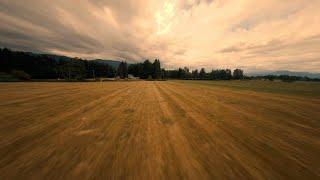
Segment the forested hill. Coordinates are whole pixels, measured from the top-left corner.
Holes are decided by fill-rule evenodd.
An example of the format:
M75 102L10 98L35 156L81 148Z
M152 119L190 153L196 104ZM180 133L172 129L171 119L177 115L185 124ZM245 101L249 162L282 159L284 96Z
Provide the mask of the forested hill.
M67 79L73 78L80 79L98 77L114 77L116 72L116 68L120 63L119 61L107 60L86 60L78 58L74 58L63 56L48 54L41 54L26 52L13 51L9 49L5 48L0 48L0 72L10 73L15 70L22 71L28 74L33 78L38 79L45 79L60 78Z
M281 71L266 71L254 72L248 73L248 75L255 76L262 76L273 75L278 76L283 75L294 76L301 77L316 78L320 78L320 73L301 72L289 71L283 70Z
M107 65L109 65L116 69L116 67L117 69L121 61L111 60L96 59L95 60L91 60L91 61Z
M205 68L189 70L187 67L174 69L175 70L167 70L161 67L160 59L156 59L152 62L148 60L139 63L129 64L125 62L110 60L103 60L99 59L95 60L86 60L78 58L73 58L62 56L47 54L39 54L28 52L13 51L5 48L3 49L0 48L0 81L5 81L12 76L22 80L39 79L54 79L77 80L92 79L103 77L114 78L112 77L128 78L130 74L141 79L179 79L202 80L221 80L244 79L262 79L275 80L277 79L290 82L295 81L320 81L319 79L312 79L308 77L303 77L288 75L275 75L251 76L245 76L243 69L234 69L233 71L230 69L210 69L206 72Z

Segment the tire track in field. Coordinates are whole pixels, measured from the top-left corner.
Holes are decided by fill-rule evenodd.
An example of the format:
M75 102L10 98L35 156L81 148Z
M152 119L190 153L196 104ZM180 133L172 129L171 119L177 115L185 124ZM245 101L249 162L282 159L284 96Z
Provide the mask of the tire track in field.
M79 106L77 109L73 109L72 111L69 111L61 113L54 117L50 117L50 119L55 120L61 121L60 120L60 119L64 119L70 117L71 117L75 114L88 111L89 110L91 110L92 111L95 106L105 100L110 98L111 99L119 94L119 93L124 90L117 90L113 92L106 96L100 97L99 98L92 101L84 105ZM39 127L44 128L46 127L43 127L43 123L41 124L36 124L32 127L35 129L37 129L37 126L41 126ZM25 129L26 132L29 132L29 129ZM11 142L15 140L11 139L9 141ZM127 90L130 87L126 87ZM21 136L23 136L24 133L23 132ZM50 124L46 124L44 125L48 125ZM49 121L52 122L54 121Z
M278 93L267 92L263 92L252 90L237 90L237 88L233 88L221 86L215 86L214 84L210 85L201 84L201 83L197 84L193 84L190 82L179 82L175 81L177 82L169 82L166 84L171 84L180 86L181 87L187 86L196 88L207 89L221 92L222 93L230 94L230 92L240 97L245 96L253 99L254 100L257 98L261 98L261 100L271 100L280 101L284 104L286 105L288 101L288 100L292 102L292 106L295 103L303 103L303 105L310 106L310 104L318 104L320 103L320 99L318 98L307 97L294 95L289 95Z
M296 128L298 127L292 127L285 123L281 124L276 123L272 121L272 118L266 119L262 116L259 117L251 112L242 112L242 106L229 104L224 103L225 108L243 115L255 121L234 121L223 125L222 128L226 126L230 127L225 130L232 129L239 129L232 134L239 132L239 138L242 135L248 135L248 132L251 132L248 127L254 127L250 129L255 129L260 126L264 129L259 128L260 131L269 128L272 132L264 131L267 136L258 131L252 132L252 133L252 137L256 136L262 138L261 143L273 144L277 145L274 147L280 148L281 151L277 150L280 155L288 158L294 161L296 161L292 164L298 164L297 163L305 169L304 171L315 174L318 172L314 167L318 167L317 163L320 159L313 155L320 151L319 146L314 146L320 143L316 140L319 134L315 127L313 133L307 132ZM192 99L193 102L197 102L194 98L195 94L190 94L190 92L188 97L185 101ZM256 124L253 126L249 125L248 122ZM213 100L213 97L207 97L208 99ZM202 104L202 107L209 105ZM264 124L259 124L261 120ZM201 103L197 105L201 107ZM293 169L298 167L290 167ZM309 151L309 154L304 153ZM188 94L188 91L184 92ZM206 113L210 113L208 110ZM270 127L274 127L271 130ZM276 164L281 164L282 160L281 162ZM223 104L222 102L218 104ZM276 117L280 120L280 118ZM237 123L241 122L241 124ZM291 165L292 163L288 163Z
M59 148L55 151L64 152L56 161L51 159L50 158L49 165L50 169L45 169L41 177L47 176L53 179L76 178L88 179L94 175L91 171L98 173L99 168L94 168L95 163L101 160L99 158L100 153L105 153L103 149L104 144L107 142L108 129L114 126L121 117L115 118L114 112L118 110L125 101L128 94L129 88L125 89L121 89L112 97L109 96L105 97L111 100L104 99L91 110L85 113L86 114L90 115L79 124L75 124L64 131L59 133L60 139L64 138L62 142L58 141L54 143L59 143ZM53 172L62 172L60 175ZM62 163L66 161L71 163ZM69 142L73 142L70 145Z
M249 98L240 99L241 102L245 102L243 105L237 104L231 104L224 101L215 100L220 96L226 97L229 94L219 94L216 92L206 91L208 97L206 98L208 102L199 101L196 93L192 93L188 90L183 93L188 94L189 97L184 100L196 104L202 108L206 110L207 113L212 113L212 108L210 109L208 104L212 103L221 105L225 109L236 112L244 116L256 120L249 123L253 123L263 121L263 123L267 124L267 127L272 127L274 128L269 130L275 131L285 127L287 128L281 130L287 132L282 134L287 138L287 133L294 137L291 139L299 139L302 135L304 140L310 141L310 137L314 141L313 143L317 144L317 139L319 135L319 128L310 123L310 121L318 121L313 117L317 117L317 115L311 114L306 117L302 117L298 115L293 115L288 117L288 111L295 111L290 109L285 109L285 106L282 106L280 109L281 114L273 115L270 118L270 114L267 114L268 116L266 120L266 114L258 114L254 111L252 111L252 107L263 106L260 102L255 102L256 104L251 103L247 103ZM290 121L282 119L284 116L291 120ZM252 126L257 127L258 123ZM182 97L181 95L176 93L176 95ZM305 126L305 124L311 124L309 126ZM300 126L300 124L304 124L304 126ZM273 108L271 112L275 111ZM240 98L234 98L237 100ZM292 122L294 121L300 121L298 122ZM253 133L259 133L258 131ZM273 122L276 120L278 122ZM271 118L273 121L270 121ZM174 91L171 93L175 93Z
M259 122L256 120L262 121L267 124L274 129L280 129L285 126L287 134L295 135L295 133L298 129L300 131L298 139L302 135L307 132L311 136L318 137L319 132L316 127L305 127L300 126L293 122L289 121L285 121L277 116L273 116L273 121L264 118L265 114L257 115L252 113L252 107L258 106L258 104L250 104L251 109L250 110L244 107L248 104L242 99L240 99L241 103L243 101L244 105L226 103L225 101L220 101L216 99L220 98L224 98L224 94L220 95L215 92L206 91L207 97L206 99L211 101L203 103L203 101L200 102L201 96L197 96L197 94L192 94L188 91L186 91L187 87L179 89L185 92L178 94L174 91L170 91L176 95L183 97L185 93L189 96L184 99L190 103L197 104L198 106L207 111L207 113L212 113L213 108L207 105L210 103L217 104L225 109L229 109L230 111L234 111L242 115L251 119L255 119L255 121L247 121L252 123ZM306 120L311 120L309 115L309 117L304 119L304 125ZM290 110L283 110L282 113L285 113ZM298 120L301 121L301 117L298 116ZM304 136L304 139L309 139L310 136L308 138ZM293 118L297 118L297 116L293 116ZM287 116L287 114L280 114L283 115ZM277 119L277 122L272 122ZM264 105L259 104L260 107ZM251 126L257 126L256 124ZM176 89L178 87L173 87ZM271 130L273 129L268 129Z
M320 116L319 111L320 100L316 99L305 98L293 96L288 96L276 94L259 92L251 91L237 91L222 87L205 86L201 85L197 86L192 86L192 84L183 84L176 82L169 82L168 85L173 85L180 88L187 88L198 93L199 93L199 89L208 93L217 95L215 99L222 101L231 101L234 99L238 99L245 103L250 105L254 105L259 104L259 107L268 108L272 111L279 111L279 109L283 111L288 110L285 108L291 108L297 111L289 112L296 116L300 116L304 119L304 116L310 116L310 114L316 116ZM305 107L303 110L307 112L302 112L298 111L301 107ZM272 106L266 102L271 102Z
M111 97L107 95L111 99L108 101L106 100L96 104L90 111L84 114L94 115L95 118L87 119L85 125L78 126L77 122L82 122L81 118L83 114L73 114L72 118L77 118L78 120L68 124L68 127L64 128L60 128L50 136L44 139L44 143L48 143L50 147L43 150L40 148L33 148L33 152L25 153L23 158L29 159L37 152L43 152L42 156L46 157L50 155L56 158L43 159L39 160L33 164L33 168L37 163L39 169L43 169L36 174L41 178L46 177L50 177L53 179L65 179L62 177L73 177L71 172L77 171L77 169L88 173L78 175L75 172L75 177L86 177L93 174L85 170L89 168L97 172L98 169L91 168L98 158L94 158L102 152L101 148L107 132L103 131L110 126L112 126L118 118L119 114L113 115L116 111L122 108L122 103L126 102L129 90L129 88L125 89L121 89ZM99 129L86 130L88 124L90 126L96 123L98 123ZM25 170L16 175L22 175L33 171L27 167ZM91 164L86 162L93 158ZM130 90L134 86L130 85ZM58 174L54 173L56 172L61 172ZM88 148L91 149L88 153ZM62 151L62 154L57 153ZM78 131L80 134L76 135ZM98 122L103 122L102 124Z
M116 102L111 104L110 103L100 104L103 110L102 114L98 115L96 119L90 124L98 125L98 130L101 134L96 144L89 153L86 154L87 158L82 158L82 162L87 165L86 171L89 175L88 178L98 176L100 173L107 177L111 175L111 173L106 173L111 171L111 167L118 161L115 156L117 156L118 151L117 149L125 147L120 145L125 138L128 132L128 128L130 128L131 124L127 119L126 110L125 108L130 108L130 103L135 102L130 100L130 97L135 93L132 89L134 90L136 85L132 84L129 89L123 90L125 89L119 90L122 92L110 100ZM81 164L74 165L72 172L78 170L80 165L81 170ZM92 168L96 173L96 174L89 173ZM114 169L114 174L122 174L115 170ZM75 177L83 177L78 174L76 172ZM100 163L102 165L96 165Z
M258 104L264 108L272 108L271 111L280 111L278 110L286 111L289 107L293 109L298 110L302 107L306 107L304 109L305 113L299 112L299 113L294 111L288 113L293 113L293 115L302 117L307 116L314 113L314 116L319 116L319 110L320 100L316 99L302 98L298 98L294 96L286 96L277 94L257 92L251 91L244 91L246 92L241 91L231 90L223 87L219 88L210 86L193 86L189 84L182 84L174 82L169 82L168 85L173 85L180 88L187 88L198 93L200 88L201 91L205 91L210 94L214 94L217 100L224 101L231 101L234 99L238 99L245 103L251 106ZM271 102L272 106L266 102Z
M162 124L164 124L167 130L166 132L167 138L170 142L170 144L174 150L174 154L179 162L179 166L182 176L182 178L193 179L198 179L196 178L204 179L208 179L209 177L207 173L198 161L193 155L193 151L189 145L188 139L182 134L181 130L181 126L179 126L179 118L185 118L174 112L176 111L170 107L167 101L164 93L160 90L158 85L154 85L154 96L155 96L161 111L162 116L160 120Z
M56 95L70 94L70 91L65 91L67 90L62 87L57 89L56 89L44 92L43 92L36 94L24 95L27 96L27 97L23 98L15 99L11 101L3 101L3 103L0 103L0 106L5 106L16 105L26 103L32 101L39 101L39 99L44 99L54 97L58 96ZM70 90L74 90L73 88L71 89L70 87ZM23 94L23 92L19 92L22 94ZM28 96L32 95L33 96L29 97Z
M28 150L40 143L41 140L46 141L52 137L56 136L57 134L62 132L80 119L85 109L90 109L90 111L85 113L91 114L89 113L92 112L97 111L97 108L103 109L105 108L101 106L97 106L97 104L102 104L100 103L110 98L110 103L116 103L114 99L118 94L120 94L123 89L120 89L108 95L98 99L90 102L87 104L83 105L78 109L68 112L61 113L57 116L53 118L46 124L42 123L35 127L31 130L27 130L23 132L17 136L12 138L6 138L1 141L0 151L3 157L0 162L0 167L6 166L10 168L10 163L12 158L18 158L23 155L27 157ZM9 155L4 156L4 154L11 154ZM29 154L33 154L32 152ZM38 138L41 137L41 139Z
M231 178L237 178L241 177L245 178L252 177L246 169L241 165L240 161L237 161L233 156L227 149L232 148L233 144L239 144L231 138L227 136L225 132L221 131L218 127L213 124L205 123L209 120L202 114L195 111L192 107L185 104L175 96L172 93L168 92L168 88L163 88L163 85L158 86L159 90L164 94L171 106L171 107L175 109L175 112L179 112L183 115L179 122L182 130L193 150L191 154L197 158L210 177L219 179L228 177ZM224 140L233 141L231 142L223 141L221 137L227 138ZM234 166L230 166L231 161Z
M286 112L291 110L285 110L283 106L282 107L281 114L272 116L273 121L270 121L270 115L268 114L268 119L265 118L265 114L258 114L254 111L252 111L252 107L256 107L259 103L259 106L264 106L256 101L257 104L248 103L244 99L237 100L240 99L235 97L236 101L245 102L243 105L237 104L232 104L222 101L216 100L221 96L225 97L228 94L220 94L220 95L216 92L206 91L207 97L207 102L202 101L204 100L198 101L203 97L197 93L191 93L189 90L184 92L187 96L188 93L189 98L184 99L191 104L196 104L206 111L209 115L214 109L210 108L210 103L222 106L224 110L228 110L237 112L237 113L250 119L254 119L256 121L250 121L251 125L256 128L259 126L256 124L252 124L261 121L266 124L270 131L275 131L285 126L287 128L282 131L284 131L283 135L290 134L298 138L305 137L303 138L310 142L310 138L315 139L319 136L319 131L317 127L311 126L300 126L300 124L309 124L305 121L311 121L313 116L311 115L302 119L302 117L295 115L292 116L291 121L284 120L280 117L287 116ZM178 96L184 98L179 94L175 93L177 92L171 91ZM295 120L295 121L299 120L300 123L296 122L291 122ZM182 89L186 90L186 88L179 88L180 90ZM216 111L215 113L220 113ZM254 133L259 133L258 131ZM174 86L174 88L178 88ZM215 114L211 114L212 116ZM275 123L275 119L277 122ZM233 122L234 124L237 122ZM295 132L299 131L299 133Z
M65 91L67 90L61 92L58 97L52 96L39 100L35 102L27 102L29 103L20 107L20 111L16 112L17 106L10 106L7 108L1 108L0 106L1 111L5 112L1 119L2 125L0 128L4 133L8 129L16 129L15 133L20 130L18 128L25 128L37 126L40 123L39 120L46 119L51 116L56 116L56 114L60 114L63 107L64 111L71 111L75 109L81 108L82 105L97 99L101 97L102 93L107 93L99 89L99 93L95 93L95 91L89 91L93 93L88 94L89 87L85 87L84 89L75 89L71 91ZM118 87L113 87L110 89L108 89L108 92L113 92ZM21 117L19 122L15 121L16 117ZM34 107L38 107L38 111L34 112ZM35 121L35 116L36 118L39 121ZM8 131L8 133L12 133L12 131ZM50 104L47 103L50 102Z
M122 83L84 84L66 85L68 92L64 92L60 98L48 96L33 104L40 105L48 100L50 107L30 108L23 117L21 113L12 114L10 118L19 126L6 126L12 128L10 133L0 131L0 175L5 179L161 179L298 179L315 179L319 178L320 167L316 155L320 152L316 137L319 133L314 126L299 128L288 123L278 123L285 115L278 112L272 116L267 116L266 112L275 110L271 108L261 114L257 114L251 109L262 108L268 108L268 102L279 102L270 100L262 94L246 95L232 90L227 91L217 88L195 87L185 84L166 82L157 82L140 81L133 83ZM317 113L308 115L302 114L313 110L304 110L312 105L303 108L296 114L289 116L293 121L305 123ZM32 84L31 88L26 85L26 92L30 94L16 97L27 97L39 94L57 94L56 92L39 89L35 92L29 90L38 88ZM293 105L287 106L291 110L305 104L297 101L287 100ZM64 90L58 84L42 86ZM14 110L26 110L24 106L10 107ZM1 121L0 129L7 125L7 121ZM311 132L303 132L311 128L315 129ZM67 106L62 105L66 101L71 103ZM283 100L277 107L285 105ZM11 101L14 96L5 98ZM233 98L240 103L233 103ZM261 105L256 103L265 100ZM282 107L280 111L284 111L286 107ZM21 120L29 120L22 124ZM23 87L21 84L13 87ZM57 114L48 114L53 111ZM24 123L30 123L27 127Z
M121 90L121 93L111 99L114 103L109 103L106 101L98 106L103 107L101 113L97 114L96 118L91 119L89 126L91 128L99 134L98 137L92 137L92 143L89 141L83 145L83 138L91 134L79 136L79 144L71 145L77 147L76 150L82 149L81 153L74 158L79 158L74 164L70 164L69 167L70 171L65 172L65 177L74 178L78 178L91 179L95 177L99 177L99 174L104 174L101 172L109 172L112 166L116 161L115 157L118 149L113 147L122 148L118 145L122 140L121 135L126 132L127 126L124 126L127 122L124 116L120 114L123 110L122 108L128 106L128 97L130 96L129 91L134 88L131 84L130 89L125 90ZM72 151L70 151L69 155L65 155L64 159L72 157ZM48 175L59 179L63 177L58 177L53 173ZM57 167L58 169L62 169L64 167ZM73 130L69 130L71 134ZM107 177L105 173L103 177ZM95 125L93 128L91 125ZM107 163L109 165L103 165ZM116 170L114 173L117 174Z
M129 152L122 151L118 153L122 156L114 158L108 165L98 165L96 166L104 169L103 174L99 175L103 177L114 178L132 178L139 177L139 179L160 179L177 178L181 179L193 173L188 172L188 170L182 167L189 166L187 161L185 165L180 162L175 148L179 147L174 143L182 143L179 141L173 141L175 134L169 133L170 128L161 121L161 111L158 110L159 106L154 95L154 89L152 84L148 82L148 85L144 87L139 87L138 91L142 91L142 98L138 97L139 98L128 97L130 102L135 102L132 106L136 108L137 113L134 113L131 118L134 120L133 126L130 132L132 139L129 139L126 143L126 149L131 151ZM127 158L132 159L131 165L126 165L127 160L121 160L123 158ZM105 167L111 166L109 165L113 164L114 169L109 169L106 171ZM161 144L151 144L154 140L155 141ZM122 155L130 153L129 157L124 156ZM120 140L114 140L115 144ZM117 166L118 162L123 164ZM107 158L98 158L102 160ZM113 130L118 128L112 127ZM154 162L160 163L156 165ZM123 172L119 170L123 168ZM155 114L160 115L155 117ZM115 168L119 166L122 168ZM162 134L158 133L159 130ZM139 148L137 151L134 149ZM114 132L109 134L115 134ZM151 168L147 166L153 166ZM120 158L120 160L115 159ZM139 162L139 164L135 163Z
M279 162L272 166L278 166L280 170L284 162L290 162L294 163L289 169L293 170L302 168L307 173L303 176L309 175L311 177L315 176L317 171L309 167L316 167L309 163L310 158L307 162L303 157L303 159L299 158L304 156L304 151L298 151L295 147L288 143L280 141L276 138L267 139L266 140L267 136L264 138L260 136L261 140L258 139L253 136L248 134L249 129L245 126L239 126L237 121L232 121L232 124L228 123L220 123L219 128L223 129L224 132L226 132L235 139L243 144L242 146L246 145L247 142L240 139L238 137L251 137L249 142L256 142L251 145L256 145L260 144L260 146L265 146L265 149L267 149L266 145L274 143L272 141L276 140L278 144L278 147L284 148L283 151L286 152L291 152L291 156L282 153L281 151L277 150L274 152L275 157L280 157L284 160L276 160ZM179 90L176 86L170 86L165 88L170 91L170 94L175 94L175 96L180 98L182 102L188 103L186 102L191 101L187 104L190 104L196 105L194 109L205 110L204 112L201 112L201 114L209 114L213 112L208 111L208 108L204 108L205 104L194 98L191 96L195 96L195 94L189 94L188 89L187 91L184 87L184 91ZM255 154L264 159L262 162L269 162L269 164L273 164L273 160L267 154L269 153L260 153L258 150L261 148L258 146L253 148L249 146L246 147ZM243 114L243 112L238 109L233 109L235 108L231 106L227 106L223 106L228 109L233 110L238 113ZM252 116L250 113L249 115L245 113L244 115L255 119L259 118L256 116ZM285 174L285 176L293 176L291 173L289 174ZM313 152L319 152L319 150L314 149ZM316 165L317 160L315 160L313 165ZM209 97L207 98L211 100L215 98ZM291 158L293 157L296 157L292 162ZM231 128L237 131L230 131ZM301 138L297 142L301 142ZM300 153L300 157L298 156L296 155ZM237 134L239 136L233 136ZM277 169L271 171L277 171ZM296 178L297 176L300 174L296 174ZM280 128L281 128L281 126L277 126ZM256 132L252 134L257 134ZM282 172L278 174L283 174ZM180 94L184 94L183 96ZM295 149L295 151L291 150Z

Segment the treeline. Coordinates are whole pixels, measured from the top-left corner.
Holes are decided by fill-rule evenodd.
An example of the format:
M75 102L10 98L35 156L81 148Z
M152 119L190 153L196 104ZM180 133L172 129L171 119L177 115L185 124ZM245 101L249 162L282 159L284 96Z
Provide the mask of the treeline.
M141 79L163 79L167 78L163 75L165 74L165 70L163 69L161 69L161 64L159 59L155 59L153 63L148 60L146 60L142 63L130 64L128 68L128 73L136 77L138 77Z
M146 60L141 63L129 64L124 61L119 63L117 68L107 63L107 61L96 60L86 60L78 58L71 58L63 56L59 56L46 54L38 54L27 52L12 51L6 48L2 49L0 47L0 76L4 77L10 75L22 80L33 79L56 79L77 80L92 79L105 77L112 78L117 77L122 79L131 78L131 76L142 79L173 79L196 80L217 80L248 79L271 80L269 81L278 80L287 82L298 81L320 81L319 79L314 79L306 77L291 76L285 75L276 76L274 75L249 77L244 75L243 70L239 69L232 70L228 69L216 69L207 72L204 68L192 70L186 67L173 70L166 70L161 67L161 63L159 59L155 59L153 62Z
M177 79L183 79L202 80L223 80L240 79L244 79L244 74L243 70L239 69L235 69L233 72L229 69L223 69L211 70L210 72L206 72L204 68L199 69L201 70L196 69L191 71L186 67L182 68L178 68L177 70L169 70L165 71L165 76L166 78Z
M175 70L166 70L162 68L161 67L160 60L156 59L153 63L148 60L147 60L142 63L130 64L128 68L128 73L133 75L142 79L183 79L206 80L224 80L239 79L243 79L244 77L243 70L239 69L235 69L233 72L229 69L223 69L213 70L210 72L206 72L204 68L201 68L200 71L196 69L197 70L190 71L188 67L183 68L179 68Z
M42 54L37 54L26 52L22 52L12 51L6 48L0 50L0 72L10 73L15 74L23 75L23 73L33 79L79 79L79 80L88 78L105 77L114 77L116 74L116 69L108 64L92 61L85 60L78 58L71 58L63 56L50 55Z
M320 81L320 79L318 78L310 78L305 76L305 77L296 76L282 75L267 75L263 76L260 76L248 77L245 79L256 80L267 80L272 81L279 80L285 82L303 81Z
M94 61L77 58L71 58L63 56L50 55L46 54L38 54L27 52L12 51L12 50L5 48L0 50L0 72L11 74L23 80L30 79L64 79L71 80L75 79L80 80L84 79L106 77L111 78L118 77L122 79L128 78L128 74L144 79L164 79L164 69L161 69L160 60L156 59L152 64L148 59L142 63L131 64L129 65L125 62L120 62L119 66L116 68L101 61Z

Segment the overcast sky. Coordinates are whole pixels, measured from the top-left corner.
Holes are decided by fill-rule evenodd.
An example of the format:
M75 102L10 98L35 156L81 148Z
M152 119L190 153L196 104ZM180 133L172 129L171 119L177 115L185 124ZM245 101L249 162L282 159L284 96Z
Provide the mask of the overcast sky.
M0 0L0 46L21 50L52 53L92 59L97 58L121 60L125 59L131 62L147 59L159 58L166 68L175 68L181 66L187 66L191 68L205 67L209 69L216 68L242 68L248 71L267 70L284 70L320 72L320 0L167 0L37 0Z

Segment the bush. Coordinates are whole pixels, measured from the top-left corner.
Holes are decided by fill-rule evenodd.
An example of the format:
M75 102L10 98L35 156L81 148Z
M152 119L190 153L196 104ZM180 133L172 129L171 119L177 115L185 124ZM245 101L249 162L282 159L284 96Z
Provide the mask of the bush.
M11 72L12 76L15 76L13 77L17 78L21 80L30 80L31 78L31 76L25 72L23 71L18 70L14 70Z

